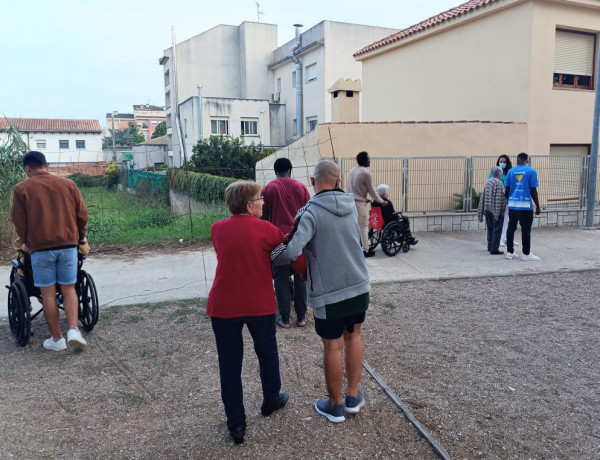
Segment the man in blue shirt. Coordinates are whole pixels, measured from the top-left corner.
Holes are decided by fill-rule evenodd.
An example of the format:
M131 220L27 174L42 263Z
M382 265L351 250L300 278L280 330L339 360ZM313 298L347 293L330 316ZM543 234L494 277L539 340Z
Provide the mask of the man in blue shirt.
M533 208L532 199L535 206L535 215L541 214L537 191L538 183L537 171L527 165L529 156L525 153L520 153L517 157L517 166L511 168L507 175L505 183L505 195L508 199L509 221L507 232L507 251L506 258L511 259L518 256L514 252L514 234L517 227L517 223L520 223L522 232L523 255L521 259L527 261L534 261L541 260L530 251L531 235L531 229L533 221Z

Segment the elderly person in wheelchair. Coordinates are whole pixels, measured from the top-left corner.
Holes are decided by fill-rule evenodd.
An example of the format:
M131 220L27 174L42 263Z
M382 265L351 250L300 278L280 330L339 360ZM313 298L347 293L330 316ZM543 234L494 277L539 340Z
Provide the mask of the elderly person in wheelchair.
M390 195L390 187L386 184L379 184L376 189L377 193L382 199L387 201L387 205L383 206L377 201L371 202L371 215L370 219L369 240L370 245L369 250L374 250L381 243L382 249L385 254L389 256L394 256L401 250L406 253L410 248L418 243L411 233L409 220L399 211L395 211L392 203L389 199Z

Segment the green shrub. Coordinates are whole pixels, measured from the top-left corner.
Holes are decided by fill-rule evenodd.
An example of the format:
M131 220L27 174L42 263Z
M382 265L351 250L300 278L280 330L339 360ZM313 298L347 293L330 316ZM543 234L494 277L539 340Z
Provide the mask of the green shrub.
M459 193L453 193L453 199L455 203L455 210L464 210L464 195ZM480 199L480 195L473 187L471 190L471 209L474 210L478 209Z
M178 188L188 193L191 198L203 203L220 203L224 202L224 192L228 185L239 180L234 178L215 176L209 174L192 172L181 169L170 169L167 173L167 180L170 186ZM188 185L188 176L189 178L189 188Z
M74 181L78 187L94 187L103 186L105 182L104 176L93 176L85 174L79 173L75 173L67 177Z

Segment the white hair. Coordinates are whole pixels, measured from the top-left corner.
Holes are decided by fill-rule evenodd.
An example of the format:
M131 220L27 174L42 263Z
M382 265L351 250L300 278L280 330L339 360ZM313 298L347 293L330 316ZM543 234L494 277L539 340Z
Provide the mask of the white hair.
M379 196L383 198L385 194L389 194L390 193L390 189L389 185L385 184L381 184L377 186L376 191Z

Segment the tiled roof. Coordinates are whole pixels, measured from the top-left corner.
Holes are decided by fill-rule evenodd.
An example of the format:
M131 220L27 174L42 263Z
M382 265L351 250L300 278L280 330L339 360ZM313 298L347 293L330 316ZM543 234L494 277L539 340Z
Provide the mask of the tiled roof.
M441 13L417 24L402 30L369 45L354 53L354 58L367 53L386 46L411 35L436 26L489 4L498 2L502 0L471 0L456 7Z
M98 120L84 120L62 119L28 118L8 118L8 123L6 118L0 118L0 131L8 131L10 124L17 127L22 132L78 132L101 133L102 129Z
M153 139L151 139L142 143L136 145L167 145L167 135L163 135L165 136L160 136Z

